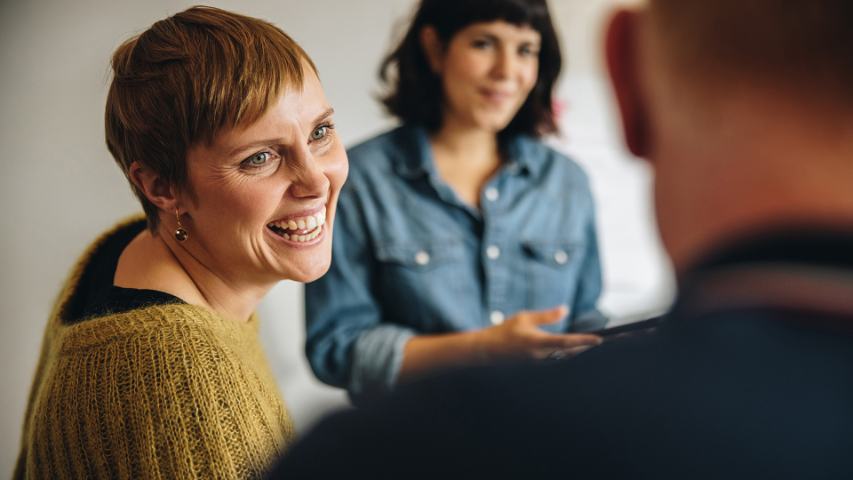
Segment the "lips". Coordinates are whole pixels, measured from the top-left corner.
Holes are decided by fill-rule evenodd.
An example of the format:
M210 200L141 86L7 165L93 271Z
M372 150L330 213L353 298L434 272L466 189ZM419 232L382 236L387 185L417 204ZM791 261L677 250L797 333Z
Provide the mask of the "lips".
M507 101L512 99L514 96L512 92L482 88L478 91L480 94L487 102L495 104L501 104Z

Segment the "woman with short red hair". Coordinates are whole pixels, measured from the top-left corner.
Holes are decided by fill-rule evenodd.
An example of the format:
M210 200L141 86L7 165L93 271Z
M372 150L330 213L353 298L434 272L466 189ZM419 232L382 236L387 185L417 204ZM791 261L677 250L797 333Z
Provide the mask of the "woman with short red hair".
M283 278L310 282L323 274L330 264L332 225L339 191L347 175L347 157L334 131L333 111L325 97L312 61L290 37L267 22L208 7L195 7L158 22L117 49L112 60L114 75L106 105L106 138L109 149L147 214L126 221L99 237L73 269L49 320L27 411L16 478L257 478L293 437L293 427L258 341L255 307L270 288Z

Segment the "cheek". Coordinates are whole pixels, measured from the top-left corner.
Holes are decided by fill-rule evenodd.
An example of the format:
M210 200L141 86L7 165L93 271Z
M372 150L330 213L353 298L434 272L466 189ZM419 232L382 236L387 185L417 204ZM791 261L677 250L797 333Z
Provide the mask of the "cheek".
M535 85L538 79L538 64L535 64L528 67L524 72L522 78L522 82L525 90L529 92Z
M213 221L220 223L226 222L234 224L253 225L258 222L264 222L280 204L284 190L282 182L269 179L262 180L248 181L239 185L221 186L206 192L207 196L201 199L200 206Z
M447 64L443 77L445 88L449 89L453 89L461 91L467 88L476 87L481 80L488 75L488 67L482 59L475 55L458 56Z
M347 179L349 167L348 158L344 149L342 146L338 145L335 151L332 153L325 169L325 174L329 180L331 185L331 194L336 196Z

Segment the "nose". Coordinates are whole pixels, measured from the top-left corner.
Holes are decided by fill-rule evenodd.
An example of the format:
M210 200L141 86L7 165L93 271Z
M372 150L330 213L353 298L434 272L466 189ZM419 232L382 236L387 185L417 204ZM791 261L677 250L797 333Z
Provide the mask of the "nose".
M494 78L501 79L509 78L512 74L516 61L514 54L509 48L503 47L496 50L493 66L491 73Z
M289 191L292 196L305 199L326 197L330 187L330 182L322 166L312 154L307 147L296 153L293 165L286 174L290 177L291 183Z

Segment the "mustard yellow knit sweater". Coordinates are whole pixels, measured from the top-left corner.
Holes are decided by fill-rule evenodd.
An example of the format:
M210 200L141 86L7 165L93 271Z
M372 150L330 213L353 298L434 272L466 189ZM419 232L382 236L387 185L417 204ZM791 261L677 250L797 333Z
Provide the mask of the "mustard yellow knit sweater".
M72 273L51 314L27 408L21 450L14 478L63 479L125 478L140 479L222 479L259 477L293 437L293 428L258 341L256 316L247 323L231 322L201 307L183 304L157 305L65 325L62 313L94 249L111 233L107 233L87 251Z

